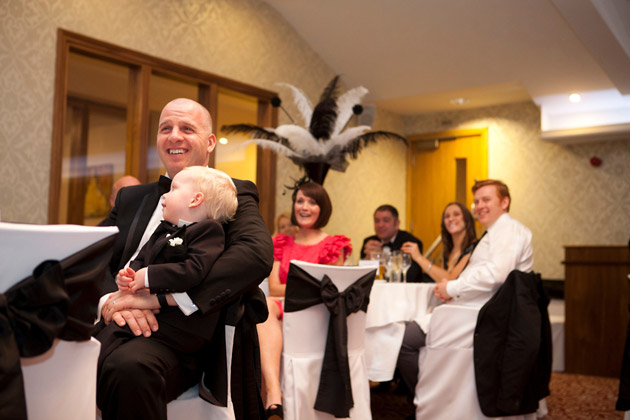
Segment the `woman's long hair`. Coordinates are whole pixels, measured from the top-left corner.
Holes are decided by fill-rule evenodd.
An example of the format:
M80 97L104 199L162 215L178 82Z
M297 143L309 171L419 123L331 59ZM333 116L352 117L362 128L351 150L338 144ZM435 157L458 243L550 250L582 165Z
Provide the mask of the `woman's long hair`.
M443 247L443 255L444 263L447 263L454 246L452 237L446 227L444 220L445 211L449 206L454 205L458 206L462 213L465 226L465 236L462 245L462 252L477 240L475 226L473 216L467 208L458 202L451 202L446 205L443 212L441 220L441 235Z

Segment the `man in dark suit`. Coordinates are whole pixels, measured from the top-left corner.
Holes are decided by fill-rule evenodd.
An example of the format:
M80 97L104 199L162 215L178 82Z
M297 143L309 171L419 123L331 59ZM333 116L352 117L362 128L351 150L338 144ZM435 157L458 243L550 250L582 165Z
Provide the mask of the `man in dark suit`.
M208 352L207 341L203 350L176 351L151 339L151 333L160 328L153 312L163 305L176 306L186 315L192 316L190 323L206 329L203 336L208 337L222 329L223 308L227 305L261 298L257 285L269 274L273 262L271 237L258 210L258 195L255 185L248 181L233 180L237 188L238 208L234 220L224 226L226 237L225 250L216 261L206 279L199 285L184 293L167 293L161 303L154 294L116 291L115 274L132 260L160 222L163 215L159 197L170 189L170 181L161 176L160 182L124 188L119 191L114 208L101 225L117 225L120 231L110 264L112 276L102 286L103 292L115 292L102 299L102 314L105 322L113 321L120 326L127 325L136 336L144 335L145 339L132 340L111 353L99 373L97 394L104 420L115 419L150 418L166 420L166 403L199 381L202 371L210 361L203 357ZM210 114L203 106L189 99L175 99L165 106L160 116L157 141L158 154L170 179L187 166L207 165L216 143ZM194 317L203 317L208 322L196 323ZM267 313L260 313L260 317L264 319ZM266 307L262 299L261 311Z
M361 252L361 259L370 259L372 252L382 252L386 247L389 251L400 250L404 242L413 242L417 244L421 254L423 250L423 245L421 241L410 233L399 229L400 222L397 209L390 205L381 205L375 210L374 217L374 228L376 235L365 238L363 244ZM423 281L422 270L416 262L413 262L407 274L407 282L418 282Z

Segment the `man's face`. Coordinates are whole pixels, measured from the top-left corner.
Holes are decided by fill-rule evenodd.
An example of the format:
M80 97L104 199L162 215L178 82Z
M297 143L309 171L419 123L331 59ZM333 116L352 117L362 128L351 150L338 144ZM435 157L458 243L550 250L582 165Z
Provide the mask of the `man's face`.
M390 240L391 238L397 234L399 226L399 220L393 216L393 214L389 211L385 210L383 211L377 211L374 215L374 227L376 236L382 241L386 242Z
M509 198L505 196L502 200L498 194L496 185L486 185L486 186L479 188L474 194L475 213L479 222L486 228L490 227L503 213L506 213L509 205Z
M191 100L179 99L173 101L166 105L160 116L157 140L157 148L160 159L172 179L182 168L189 166L207 166L210 154L215 147L216 139L212 132L212 128L200 105Z

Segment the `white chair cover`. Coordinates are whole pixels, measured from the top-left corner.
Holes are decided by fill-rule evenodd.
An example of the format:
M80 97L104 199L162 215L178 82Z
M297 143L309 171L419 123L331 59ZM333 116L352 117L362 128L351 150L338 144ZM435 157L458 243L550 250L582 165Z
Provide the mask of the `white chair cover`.
M416 420L450 420L454 419L483 420L488 419L481 411L477 397L473 358L473 339L479 308L449 304L436 307L433 312L426 341L426 346L421 349L419 360L419 380L415 390ZM503 419L518 420L532 420L536 418L536 413L523 416L500 417Z
M27 409L29 420L87 420L96 418L96 385L97 361L100 349L100 343L92 337L91 340L79 342L56 340L48 351L38 356L20 359L22 369ZM91 227L71 225L36 225L12 223L0 223L0 264L3 274L0 278L0 292L4 292L13 285L32 274L33 269L42 262L50 259L61 260L118 231L117 227Z
M97 362L101 343L92 337L90 341L76 342L64 341L56 339L52 347L44 354L30 358L22 358L21 362L26 396L27 410L29 420L87 420L96 418L96 386Z
M283 328L283 355L281 380L282 384L284 416L285 420L321 420L335 419L332 415L314 409L327 335L330 315L324 304L319 304L301 311L284 313ZM348 354L354 406L350 411L350 419L371 420L370 397L369 383L364 355L364 338L366 314L360 311L346 317L348 329ZM341 292L361 277L374 270L374 267L346 267L312 264L299 261L291 261L315 278L322 279L326 273Z
M233 404L231 397L231 369L232 353L235 327L231 326L225 326L226 342L226 350L228 373L228 407L220 407L203 400L198 393L198 386L192 387L181 395L175 400L167 404L167 416L169 420L205 420L209 419L216 420L235 420Z

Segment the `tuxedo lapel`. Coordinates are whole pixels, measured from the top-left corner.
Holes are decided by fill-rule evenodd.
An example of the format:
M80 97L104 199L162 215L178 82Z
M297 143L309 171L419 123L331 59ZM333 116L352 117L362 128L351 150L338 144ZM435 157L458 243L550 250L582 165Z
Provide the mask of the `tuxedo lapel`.
M167 237L168 231L162 231L161 227L159 228L161 231L159 235L156 239L151 249L151 251L147 265L154 263L156 259L162 252L164 247L168 245L168 240L175 238L180 238L184 239L185 229L186 231L186 226L181 226L175 231L168 236Z
M131 257L137 248L154 211L160 198L157 183L156 184L152 191L148 194L144 196L140 205L137 210L129 232L121 260L121 265L124 265Z

